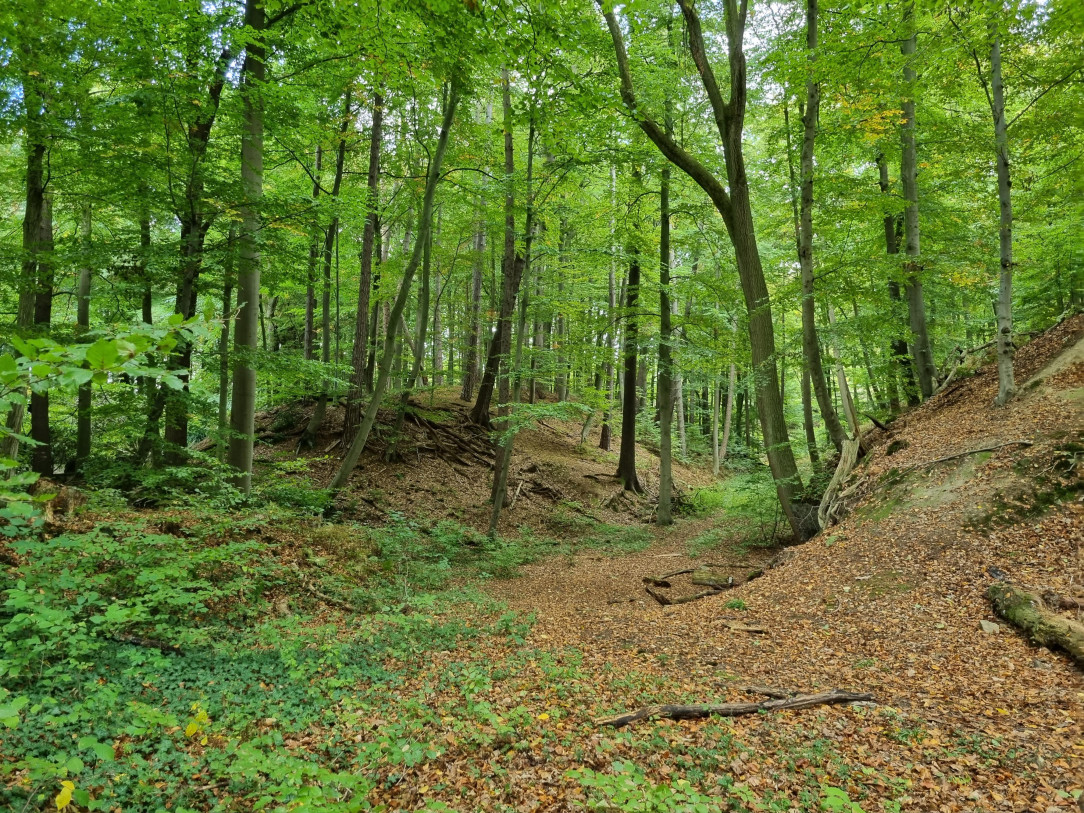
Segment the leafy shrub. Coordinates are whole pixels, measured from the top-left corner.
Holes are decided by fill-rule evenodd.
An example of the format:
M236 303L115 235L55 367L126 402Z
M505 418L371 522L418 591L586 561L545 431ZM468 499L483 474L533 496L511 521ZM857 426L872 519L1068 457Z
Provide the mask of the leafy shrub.
M62 534L52 539L14 542L13 549L28 559L15 574L6 576L0 618L3 641L0 645L0 675L11 685L46 678L60 682L87 667L99 649L112 637L125 632L146 635L172 643L205 640L201 622L234 620L259 609L262 590L277 574L278 566L266 563L262 544L251 542L206 543L202 540L151 533L136 525L121 524L100 527L88 533Z

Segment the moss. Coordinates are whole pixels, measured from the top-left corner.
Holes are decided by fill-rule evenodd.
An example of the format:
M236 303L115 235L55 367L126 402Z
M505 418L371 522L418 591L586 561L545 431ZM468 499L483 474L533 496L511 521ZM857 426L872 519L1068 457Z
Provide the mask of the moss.
M907 441L898 439L891 442L886 449L885 456L891 456L900 451L906 449L909 445Z
M891 570L876 572L867 580L860 582L861 588L870 598L877 598L905 593L914 589L916 585L910 581L910 577L903 572Z

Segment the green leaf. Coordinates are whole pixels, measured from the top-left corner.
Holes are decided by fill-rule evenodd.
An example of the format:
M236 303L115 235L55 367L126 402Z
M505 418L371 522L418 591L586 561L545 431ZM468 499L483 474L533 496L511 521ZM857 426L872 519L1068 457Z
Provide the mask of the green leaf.
M93 369L100 370L105 370L109 369L116 364L118 357L116 342L104 339L100 339L89 347L86 352L86 361Z
M89 749L94 752L95 756L100 760L108 762L113 762L115 758L112 746L101 742L95 738L90 736L83 736L78 741L78 747L81 749Z

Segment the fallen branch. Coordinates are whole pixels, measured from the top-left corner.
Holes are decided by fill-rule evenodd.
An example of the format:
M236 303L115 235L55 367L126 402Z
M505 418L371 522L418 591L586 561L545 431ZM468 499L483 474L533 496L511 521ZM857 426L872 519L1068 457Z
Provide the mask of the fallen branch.
M759 686L743 686L739 690L746 693L763 695L775 699L785 699L796 696L797 692L790 690Z
M1031 643L1066 652L1077 666L1084 669L1084 624L1066 619L1047 610L1038 596L1001 581L991 584L986 593L997 615L1025 633Z
M856 693L837 690L823 693L774 699L759 702L685 705L654 705L611 717L601 718L594 721L595 726L621 727L647 718L660 718L677 720L698 719L711 716L734 717L774 711L805 709L817 706L872 701L873 695L866 693Z
M178 645L171 644L157 640L130 634L116 633L110 636L111 640L121 643L159 650L164 654L183 655L183 652Z
M883 431L887 431L888 429L887 425L868 412L862 412L863 415L871 420L877 428Z
M1024 440L1015 440L989 446L957 453L932 460L927 462L915 464L907 468L900 471L899 476L920 468L923 468L974 454L995 451L1009 446L1018 445L1028 447L1035 445L1032 441Z
M673 599L656 592L649 587L645 587L645 591L655 599L661 606L668 606L688 603L712 596L717 595L723 591L719 589L715 589L687 596L678 597Z
M732 631L746 632L753 634L767 634L768 630L766 628L756 625L752 625L736 622L724 621L725 626Z
M700 568L690 568L671 572L656 578L663 580L667 580L676 576L690 574L695 572Z

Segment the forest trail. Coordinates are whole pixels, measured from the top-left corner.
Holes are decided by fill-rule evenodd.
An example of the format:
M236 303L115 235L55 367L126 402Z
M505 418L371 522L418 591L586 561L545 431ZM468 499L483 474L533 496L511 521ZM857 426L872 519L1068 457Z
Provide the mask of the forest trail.
M737 551L729 542L691 557L686 543L704 527L689 522L661 534L654 545L640 553L609 559L587 551L526 566L523 577L488 588L501 601L538 618L527 642L554 655L582 651L582 680L597 688L602 706L623 711L653 702L719 702L755 699L741 689L749 684L813 692L837 688L874 693L877 705L735 719L725 724L742 752L727 768L740 785L790 798L795 778L780 767L782 741L815 741L838 755L841 774L823 781L847 789L847 775L876 773L883 789L882 807L864 805L863 810L891 809L888 799L903 801L902 809L1067 811L1084 784L1084 681L1066 657L1030 647L1021 636L994 617L984 594L994 567L1025 587L1073 594L1084 584L1084 504L1080 501L1084 366L1079 358L1084 320L1078 316L1019 351L1017 363L1024 381L1044 367L1043 385L1028 388L1007 411L992 406L997 374L984 369L891 426L889 437L878 437L855 478L869 484L848 518L804 546L787 551L784 563L753 582L696 602L663 607L646 594L641 579L724 559L759 566L766 556ZM720 735L716 722L640 723L692 753ZM925 461L1018 438L1032 443L925 467ZM640 768L657 782L672 782L681 772L655 755ZM631 671L655 679L652 690L632 689L621 681ZM618 743L601 761L637 755L632 743ZM891 470L916 469L893 485L880 485ZM728 621L763 628L764 635L729 628ZM1076 464L1058 479L1055 463L1070 459ZM979 621L997 622L998 633L984 632ZM567 713L585 723L585 709L572 707ZM1037 515L1056 493L1056 507ZM531 781L529 764L520 781Z

